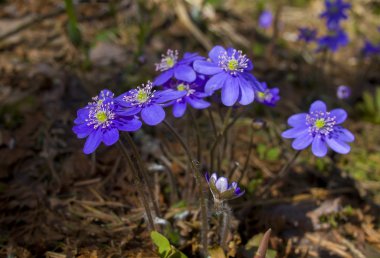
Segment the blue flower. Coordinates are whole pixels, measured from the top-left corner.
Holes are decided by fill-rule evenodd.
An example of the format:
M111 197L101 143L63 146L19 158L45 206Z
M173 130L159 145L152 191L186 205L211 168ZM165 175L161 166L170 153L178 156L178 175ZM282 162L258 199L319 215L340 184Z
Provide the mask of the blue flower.
M161 85L165 83L174 76L177 80L181 80L187 82L193 82L196 78L196 74L192 67L193 62L196 60L200 60L205 59L196 53L185 53L182 60L178 60L178 52L176 49L175 51L168 49L166 55L162 55L161 63L156 63L156 71L160 71L163 73L156 77L154 81L154 85Z
M204 100L208 95L204 92L203 87L204 89L205 80L201 78L197 78L194 82L190 83L179 81L171 82L168 87L173 88L178 91L187 93L182 97L178 99L168 103L165 107L171 105L173 110L173 116L177 118L181 117L185 114L188 104L195 109L204 109L209 107L210 103Z
M237 198L243 195L245 191L240 188L236 182L232 182L231 184L228 183L228 179L224 177L218 177L216 173L214 173L210 176L206 172L205 176L208 183L211 191L216 202L221 202Z
M300 41L306 41L304 42L309 43L316 40L317 35L317 31L316 29L306 28L308 27L298 28L299 32L298 39Z
M321 18L326 18L327 26L330 29L335 29L340 26L339 25L340 21L348 18L348 17L345 13L346 9L350 9L351 5L347 3L343 2L343 0L325 0L325 6L326 10L322 13L320 15Z
M288 120L288 124L294 128L292 128L287 130L282 133L282 137L290 139L292 138L296 139L292 142L292 147L297 150L301 150L307 148L311 143L313 154L318 157L323 157L327 154L328 146L337 153L346 154L350 152L350 146L346 143L354 141L354 135L348 130L339 125L347 119L347 114L345 110L341 109L335 109L329 112L326 109L326 104L319 100L312 103L309 110L309 113L302 113L291 116Z
M162 122L165 118L165 112L162 105L170 101L175 100L184 96L186 92L177 91L170 89L159 91L153 90L153 84L149 80L145 86L143 83L142 87L137 87L137 89L133 89L123 94L116 98L116 102L121 106L119 112L127 116L135 115L140 114L143 121L147 124L153 126L158 124Z
M103 90L98 96L94 97L92 102L88 103L88 105L77 112L77 117L74 121L75 124L72 129L76 133L78 138L87 138L83 150L84 154L89 154L95 151L102 141L107 146L113 145L119 138L119 131L128 131L130 132L138 130L143 123L133 116L128 116L122 115L117 112L117 106L114 102L113 93L108 90Z
M261 86L254 76L249 73L253 68L252 62L239 50L229 48L226 50L220 46L215 46L209 53L210 61L196 60L193 65L196 72L206 75L211 75L211 78L207 82L205 86L205 93L211 95L216 90L221 89L222 103L227 106L233 106L237 101L242 105L247 105L253 102L254 98L254 91L261 88Z
M334 30L330 30L328 35L322 37L318 39L318 46L319 44L317 51L328 49L329 49L333 52L335 52L341 47L346 46L349 42L349 40L347 34L341 29L338 29Z
M351 90L350 87L343 85L342 85L338 87L337 92L337 97L340 99L347 99L349 98L351 94Z
M271 12L267 10L261 13L259 19L259 26L266 29L269 28L272 24L273 16Z
M272 89L267 88L267 84L264 82L260 83L262 84L263 91L256 91L256 98L258 102L268 106L274 107L279 99L280 99L279 93L279 89L277 88L270 88Z
M376 45L366 40L364 45L362 49L361 50L362 54L367 57L369 56L378 55L380 54L380 44Z

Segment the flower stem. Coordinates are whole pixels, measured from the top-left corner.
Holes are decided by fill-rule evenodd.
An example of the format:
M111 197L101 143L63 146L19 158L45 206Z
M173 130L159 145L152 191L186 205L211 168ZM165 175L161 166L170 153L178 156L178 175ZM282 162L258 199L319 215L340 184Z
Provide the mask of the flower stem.
M227 204L225 204L223 205L222 214L222 222L220 234L220 245L225 251L226 247L226 242L228 235L229 231L230 217L230 209Z
M126 148L123 143L119 140L118 142L118 146L121 152L125 158L128 164L131 169L137 186L137 190L141 198L147 217L148 225L151 231L152 230L156 230L153 220L152 214L146 196L142 187L142 183L138 173L138 171L131 158Z
M203 249L203 253L206 258L208 254L208 244L207 233L208 229L207 216L207 211L206 200L204 190L204 186L201 173L199 167L199 163L194 160L188 147L184 141L174 128L166 121L163 121L164 124L177 140L181 145L185 151L191 165L196 181L198 187L199 199L201 211L201 241Z
M290 160L284 165L279 173L270 181L269 182L262 191L259 192L258 195L261 196L265 195L271 187L281 179L282 179L288 174L289 170L301 152L301 150L297 150L299 151L296 151Z
M141 157L135 144L132 138L129 133L125 134L129 145L131 146L133 154L138 164L137 168L141 175L144 182L144 185L147 190L148 194L150 200L153 205L154 210L157 216L160 216L160 211L154 197L152 190L152 188L149 182L148 175L145 164L142 161Z

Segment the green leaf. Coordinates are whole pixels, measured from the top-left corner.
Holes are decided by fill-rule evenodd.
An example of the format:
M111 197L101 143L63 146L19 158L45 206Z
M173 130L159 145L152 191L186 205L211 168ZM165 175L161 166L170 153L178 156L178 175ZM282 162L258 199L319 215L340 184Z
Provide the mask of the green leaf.
M166 256L161 256L165 253L170 253L171 249L171 246L169 240L164 236L156 231L152 231L151 234L151 238L154 243L159 249L158 251L160 255L160 257L164 257Z
M279 147L275 147L270 149L267 151L266 157L267 155L267 160L272 161L277 161L279 159L280 153L281 151Z
M374 114L375 112L375 108L374 101L372 95L368 92L364 92L363 94L363 98L366 110L369 114Z

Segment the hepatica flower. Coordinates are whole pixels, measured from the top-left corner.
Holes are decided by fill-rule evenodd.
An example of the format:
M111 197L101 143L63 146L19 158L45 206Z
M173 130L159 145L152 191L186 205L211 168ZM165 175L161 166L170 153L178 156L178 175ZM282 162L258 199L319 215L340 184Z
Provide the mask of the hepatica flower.
M148 81L147 84L141 86L131 90L119 96L116 100L121 107L119 112L127 116L136 115L140 113L142 120L147 124L153 126L158 124L162 122L166 115L162 105L170 101L183 97L187 93L170 89L159 91L154 90L152 83Z
M277 88L270 88L272 89L267 88L267 84L264 82L262 82L263 91L256 91L256 98L258 102L268 106L274 107L279 99L280 99L279 93L279 89Z
M107 146L113 145L119 138L119 131L127 131L131 132L139 129L143 123L133 116L126 116L122 115L117 112L117 106L114 102L113 93L107 90L103 90L98 96L94 97L92 102L88 103L88 105L77 112L77 117L74 121L73 131L76 133L78 138L87 138L83 150L85 154L89 154L95 151L102 141Z
M354 135L348 130L339 125L347 119L347 113L342 109L335 109L329 112L326 109L326 104L319 100L314 102L313 102L308 113L295 114L288 119L288 124L294 128L292 128L287 130L282 133L282 137L291 139L294 138L292 145L293 149L300 150L307 148L311 143L313 154L318 157L324 157L327 153L328 147L329 147L336 152L342 154L347 154L350 150L350 146L346 143L354 141Z
M366 57L377 55L380 55L380 44L376 45L366 40L362 49L361 50L362 54Z
M349 98L351 94L351 90L350 87L343 85L342 85L338 87L337 92L337 96L338 98L344 100L342 99L347 99Z
M269 28L272 24L273 16L271 12L267 10L261 13L259 19L259 26L265 29Z
M242 51L231 48L225 49L220 46L215 46L209 53L210 61L198 60L194 61L193 67L197 73L211 76L205 86L205 93L210 95L216 90L221 89L222 103L227 106L232 106L237 102L243 105L247 105L253 102L254 98L254 91L257 89L262 89L260 83L256 80L254 76L249 73L253 68L253 66L251 62Z
M303 41L307 43L309 43L316 40L317 36L317 31L316 29L306 28L308 27L298 28L299 32L298 39L299 41Z
M347 34L341 29L338 29L334 30L330 30L328 35L322 37L318 39L318 51L322 50L327 49L331 50L332 52L336 52L339 48L347 45L349 41Z
M203 92L202 85L203 80L197 80L192 83L188 83L179 81L175 82L173 86L177 91L185 93L183 97L176 99L167 105L172 105L173 112L173 116L177 118L182 117L185 113L188 105L195 109L204 109L209 107L211 104L203 99L209 95Z
M236 182L232 182L231 184L228 183L228 179L224 177L218 177L216 173L214 173L210 176L207 172L205 176L211 191L216 202L221 202L237 198L243 195L245 191L240 188Z
M192 65L195 60L200 60L204 59L204 58L195 53L185 53L182 60L178 60L178 52L176 49L175 51L168 49L166 55L162 55L161 63L156 63L156 71L162 72L154 81L154 85L161 85L165 83L174 76L177 80L181 80L187 82L193 82L196 78L196 74L193 69Z
M339 25L340 21L348 18L347 14L345 13L347 9L348 9L352 8L350 4L346 3L342 0L325 0L325 11L320 14L320 18L325 18L327 23L328 28L333 29L337 28Z

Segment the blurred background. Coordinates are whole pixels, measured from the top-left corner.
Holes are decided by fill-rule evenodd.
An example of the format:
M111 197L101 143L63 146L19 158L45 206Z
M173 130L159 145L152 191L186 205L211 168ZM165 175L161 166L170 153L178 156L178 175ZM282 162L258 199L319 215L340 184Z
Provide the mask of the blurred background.
M238 133L233 156L246 155L251 119L260 117L267 122L267 129L255 135L254 158L250 159L248 174L241 180L248 193L245 199L232 205L235 215L235 246L230 247L230 257L252 257L244 251L256 246L258 234L271 227L273 234L270 244L272 257L376 257L380 257L379 207L380 197L380 0L354 0L342 27L350 40L335 51L320 48L319 39L328 33L325 21L319 17L324 8L324 0L123 0L76 0L0 0L0 257L156 257L151 247L148 233L141 228L141 210L133 185L126 183L132 180L123 171L124 165L115 148L100 148L96 155L86 156L82 153L83 142L77 139L71 129L78 108L83 106L102 89L107 88L118 94L156 77L155 66L167 49L176 49L181 52L197 52L205 56L214 45L232 46L243 51L253 61L255 77L280 90L281 99L276 107L269 111L253 103L251 111L234 132ZM262 199L254 193L286 160L289 143L279 139L279 132L286 128L285 121L290 115L306 109L314 99L322 99L328 102L330 108L341 107L347 110L350 118L346 126L357 136L349 155L318 159L306 152L294 170L295 177L274 187L270 199ZM168 157L170 170L179 175L178 185L186 185L179 164L173 156L181 148L169 140L163 128L146 127L135 135L145 159L150 164L162 163L162 157ZM176 224L179 230L170 240L189 254L196 249L193 220L189 218ZM159 184L157 191L162 206L166 209L165 219L172 219L174 213L187 207L166 201L170 189ZM309 42L298 39L301 26L317 30L317 40ZM353 93L345 100L336 96L339 85L348 85ZM176 127L185 130L186 123L173 119ZM154 173L155 182L163 182L162 174Z

